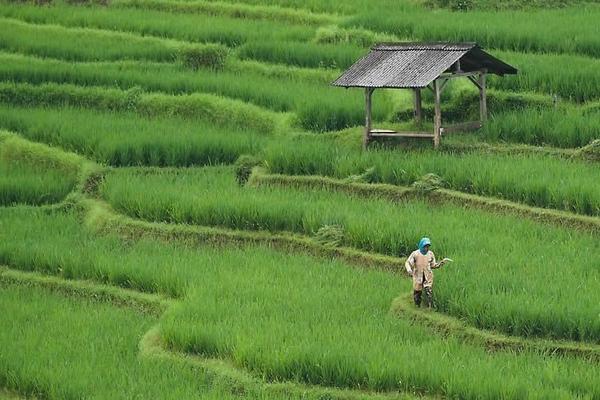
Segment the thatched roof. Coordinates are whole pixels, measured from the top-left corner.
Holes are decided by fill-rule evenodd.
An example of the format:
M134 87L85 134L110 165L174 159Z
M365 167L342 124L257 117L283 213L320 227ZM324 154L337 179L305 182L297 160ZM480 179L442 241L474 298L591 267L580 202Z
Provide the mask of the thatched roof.
M482 70L498 75L511 74L517 74L516 69L484 51L475 43L458 43L437 42L433 43L385 43L374 46L368 54L354 64L336 80L332 84L336 86L349 87L400 88L424 88L444 72L454 72L455 63L460 60L460 71L465 72L472 72Z

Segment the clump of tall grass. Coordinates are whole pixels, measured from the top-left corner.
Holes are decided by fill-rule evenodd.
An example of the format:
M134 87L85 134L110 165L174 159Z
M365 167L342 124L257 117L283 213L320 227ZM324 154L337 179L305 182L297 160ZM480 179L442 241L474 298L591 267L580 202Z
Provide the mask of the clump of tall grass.
M377 390L401 390L486 399L520 396L573 397L597 394L600 390L596 378L599 368L592 362L531 352L490 352L477 345L471 345L451 336L442 338L415 324L389 315L390 302L401 292L410 290L410 283L386 272L371 270L359 271L334 260L320 260L296 254L283 254L264 247L216 248L169 244L148 240L133 241L125 245L115 237L92 235L82 227L75 216L43 213L38 210L0 210L1 236L9 231L13 240L0 240L0 261L9 265L79 279L90 279L152 292L168 293L181 297L182 304L168 311L159 324L162 338L171 349L224 359L267 380L292 380L321 385ZM23 343L38 335L43 321L51 320L43 331L60 350L50 347L9 346L6 361L19 382L30 383L33 375L43 389L68 374L67 387L78 378L87 382L86 368L63 371L82 355L89 359L89 351L81 351L80 342L89 347L99 331L110 332L117 326L126 347L114 343L109 349L121 349L119 368L102 358L113 354L102 346L91 346L104 349L94 360L94 393L107 393L107 397L120 397L125 379L128 393L139 393L143 397L177 397L193 393L187 391L189 382L198 382L198 371L170 369L181 363L151 364L153 373L138 370L144 363L128 366L130 354L137 359L139 335L148 327L145 321L112 309L86 307L86 302L57 302L51 295L38 303L35 296L20 295L10 300L13 292L5 290L4 302L15 317L5 321L4 337L8 343ZM481 278L481 262L462 268L455 262L455 274L459 280ZM68 310L67 314L36 308L30 314L36 316L23 334L24 310L29 310L32 301L54 310ZM485 231L454 242L477 247L493 230ZM441 269L437 290L454 275L449 269ZM523 226L524 231L537 238L553 237L554 231L537 230L533 233ZM39 376L40 365L57 365L49 371ZM79 329L65 335L63 327L76 325ZM506 221L511 229L522 225L523 221ZM29 363L34 354L49 362ZM77 385L78 394L86 392L88 385ZM80 322L76 324L61 317L68 314ZM94 316L94 321L88 330L88 318L81 313ZM491 271L502 271L494 265L484 265ZM485 294L484 306L491 303L489 294ZM529 284L540 284L540 280L524 280ZM259 391L256 398L270 398ZM426 207L416 208L431 216ZM504 367L503 374L498 374L499 365ZM431 364L436 364L435 373L431 373ZM110 390L101 382L111 382ZM143 331L130 331L132 325ZM88 365L81 359L75 365ZM450 208L434 217L446 215ZM544 301L545 312L551 312Z
M314 236L314 237L317 242L326 246L331 246L335 247L339 246L343 243L344 239L344 228L339 225L325 225L318 229Z
M158 166L181 166L232 163L242 154L258 152L265 143L264 135L253 131L233 132L229 129L217 127L210 123L172 118L159 117L149 118L130 112L106 112L76 108L24 108L5 106L0 106L0 126L18 132L29 139L61 147L89 157L99 162L115 166L149 165Z
M450 153L441 153L428 150L409 152L373 148L366 152L361 152L358 142L350 146L338 143L330 137L315 138L300 136L287 141L281 140L271 143L265 150L266 161L272 172L297 175L325 175L342 179L350 175L361 173L368 168L375 167L374 182L408 185L428 173L435 173L448 182L450 188L471 193L502 198L535 206L552 208L590 215L600 215L600 187L589 183L599 180L598 171L585 162L562 160L541 155L508 155L467 153L457 157Z
M213 44L211 45L206 45L201 47L195 46L191 46L183 47L179 50L178 57L183 65L195 71L204 67L218 70L224 67L228 52L225 47Z
M379 42L389 42L398 41L394 36L377 33L364 29L352 28L348 29L333 25L328 26L324 26L317 29L314 42L320 44L352 44L361 47L368 47Z
M131 33L136 33L143 36L155 36L193 42L214 43L220 43L229 46L237 46L248 41L269 39L276 40L310 41L314 35L315 28L303 25L291 25L287 23L278 23L271 21L249 20L216 16L200 15L174 14L161 11L98 7L76 7L57 4L46 7L38 7L30 5L20 5L4 3L0 11L0 15L33 23L58 24L69 27L96 28Z
M600 162L600 139L596 139L589 143L588 145L584 146L580 149L574 154L574 158L577 158L594 162Z
M411 186L419 193L423 195L434 191L447 186L447 182L445 182L442 178L435 174L429 173L414 182Z
M266 133L273 132L281 119L280 116L259 107L235 100L209 94L199 93L175 96L159 93L146 93L137 88L132 88L128 90L112 89L97 87L84 87L73 85L44 84L40 85L0 83L0 102L21 106L71 106L112 111L134 111L142 116L151 117L157 116L176 117L204 121L221 126L235 127L240 130L253 130Z
M255 156L245 154L240 156L236 161L234 166L236 179L239 185L245 185L248 181L252 172L253 168L254 168L262 164L262 160Z

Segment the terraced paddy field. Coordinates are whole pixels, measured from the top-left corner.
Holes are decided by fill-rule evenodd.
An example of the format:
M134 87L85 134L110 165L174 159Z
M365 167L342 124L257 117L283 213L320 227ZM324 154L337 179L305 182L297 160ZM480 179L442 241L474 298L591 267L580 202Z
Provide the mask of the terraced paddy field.
M76 399L600 399L600 90L598 4L576 0L537 2L351 0L343 3L326 0L114 0L19 2L0 0L0 316L0 399ZM387 141L362 149L364 102L361 91L331 87L329 83L379 41L474 41L520 70L516 77L489 78L489 120L480 131L444 137L440 150L432 150L429 143ZM431 237L436 256L455 260L435 272L434 307L415 308L404 262L422 236ZM412 94L380 89L374 96L374 124L412 130ZM447 121L478 118L476 89L458 80L444 90L442 113ZM433 96L424 92L424 113L428 122L433 112Z

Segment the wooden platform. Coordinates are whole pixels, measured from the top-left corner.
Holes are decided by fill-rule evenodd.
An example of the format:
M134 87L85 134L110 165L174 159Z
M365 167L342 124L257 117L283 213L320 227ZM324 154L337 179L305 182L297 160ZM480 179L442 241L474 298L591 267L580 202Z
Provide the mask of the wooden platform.
M427 132L399 132L391 130L381 129L373 129L369 131L369 137L373 138L384 137L397 137L418 138L422 138L431 139L434 137L433 133Z

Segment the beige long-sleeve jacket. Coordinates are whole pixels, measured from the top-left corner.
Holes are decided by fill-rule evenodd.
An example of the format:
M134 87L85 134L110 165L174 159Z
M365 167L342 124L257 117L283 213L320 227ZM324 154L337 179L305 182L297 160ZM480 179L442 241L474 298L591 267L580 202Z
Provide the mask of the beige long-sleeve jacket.
M439 268L440 264L436 263L434 252L428 251L424 256L419 250L415 250L410 254L405 263L405 267L408 273L412 273L413 281L413 290L423 290L424 287L432 287L433 283L433 274L432 269Z

